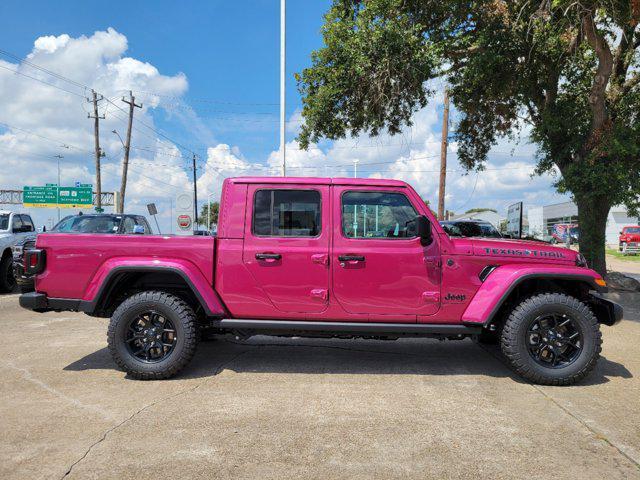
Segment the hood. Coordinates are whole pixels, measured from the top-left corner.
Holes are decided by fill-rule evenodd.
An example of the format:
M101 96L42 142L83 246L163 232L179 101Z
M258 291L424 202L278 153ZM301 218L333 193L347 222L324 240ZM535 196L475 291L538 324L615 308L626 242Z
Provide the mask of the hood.
M623 233L620 237L621 241L633 242L637 242L640 241L640 233Z
M579 254L573 250L548 244L549 243L527 240L472 238L473 246L473 254L477 256L489 256L498 258L502 257L544 261L556 263L567 263L575 265Z

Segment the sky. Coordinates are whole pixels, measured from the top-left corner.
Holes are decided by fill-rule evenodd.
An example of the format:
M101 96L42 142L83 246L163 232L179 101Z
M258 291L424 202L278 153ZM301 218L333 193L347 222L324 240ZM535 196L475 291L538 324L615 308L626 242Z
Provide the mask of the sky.
M106 153L102 161L102 191L119 189L123 148L113 129L125 137L127 105L120 100L131 90L143 107L135 112L125 211L146 214L146 203L156 202L162 233L175 229L171 208L177 194L193 190L191 158L196 153L199 201L218 200L222 178L244 175L278 175L280 171L279 138L279 0L149 2L113 1L100 3L68 0L64 2L3 0L0 5L0 82L0 190L57 182L56 154L65 156L60 163L61 184L95 183L93 121L86 117L91 106L86 99L92 87L106 98L100 102L100 142ZM433 84L437 92L428 106L414 114L413 124L397 136L360 137L312 145L306 152L299 149L295 139L301 122L301 101L293 74L309 66L311 52L322 46L321 25L330 1L288 0L287 5L287 173L298 176L354 176L353 162L358 159L358 177L398 178L409 182L431 205L437 205L443 81ZM466 173L456 161L456 143L449 144L446 207L458 214L475 207L493 208L504 214L508 205L522 200L526 207L560 202L569 199L554 192L552 176L532 177L535 147L527 142L526 131L518 141L501 140L491 152L486 171ZM56 209L28 209L39 226L57 221ZM451 130L455 129L457 113L453 107ZM0 209L24 210L14 206L0 205Z

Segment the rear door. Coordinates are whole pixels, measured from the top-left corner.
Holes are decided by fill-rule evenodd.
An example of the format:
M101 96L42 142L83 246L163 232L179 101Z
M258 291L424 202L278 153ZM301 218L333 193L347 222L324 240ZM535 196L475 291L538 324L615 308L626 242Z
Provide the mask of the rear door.
M440 262L439 251L435 237L429 245L423 246L407 224L419 214L406 189L341 186L335 186L333 190L333 217L334 221L333 244L331 260L333 279L333 290L335 297L342 307L350 313L367 314L381 322L385 316L406 316L403 321L415 322L418 315L433 315L440 309Z
M249 185L248 191L243 254L243 262L259 288L263 290L276 309L281 312L316 313L324 311L328 307L330 218L329 211L329 185Z

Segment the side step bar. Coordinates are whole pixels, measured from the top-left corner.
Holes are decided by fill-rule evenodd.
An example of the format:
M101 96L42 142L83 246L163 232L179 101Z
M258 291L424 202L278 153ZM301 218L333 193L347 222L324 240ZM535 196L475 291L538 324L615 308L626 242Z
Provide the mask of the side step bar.
M335 334L353 334L376 335L386 334L395 335L436 336L448 336L471 335L480 334L482 326L469 326L457 324L420 324L333 322L305 321L241 319L222 319L212 321L210 325L215 328L235 330L278 331L301 332L323 332Z

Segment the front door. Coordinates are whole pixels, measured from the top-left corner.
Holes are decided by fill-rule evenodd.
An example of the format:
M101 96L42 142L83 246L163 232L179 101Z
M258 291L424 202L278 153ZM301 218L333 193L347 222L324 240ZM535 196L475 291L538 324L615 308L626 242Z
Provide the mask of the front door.
M432 315L438 311L440 304L440 279L439 252L436 238L427 246L421 245L421 240L412 234L412 230L407 224L419 214L410 199L409 192L405 189L335 186L333 190L333 218L334 224L332 257L333 291L336 299L349 313L368 314L378 318L383 315L395 316L406 315L415 323L417 315Z
M262 289L277 311L292 313L320 313L328 307L330 218L329 207L329 186L288 185L272 186L250 185L248 191L248 220L245 225L243 261L258 287Z

